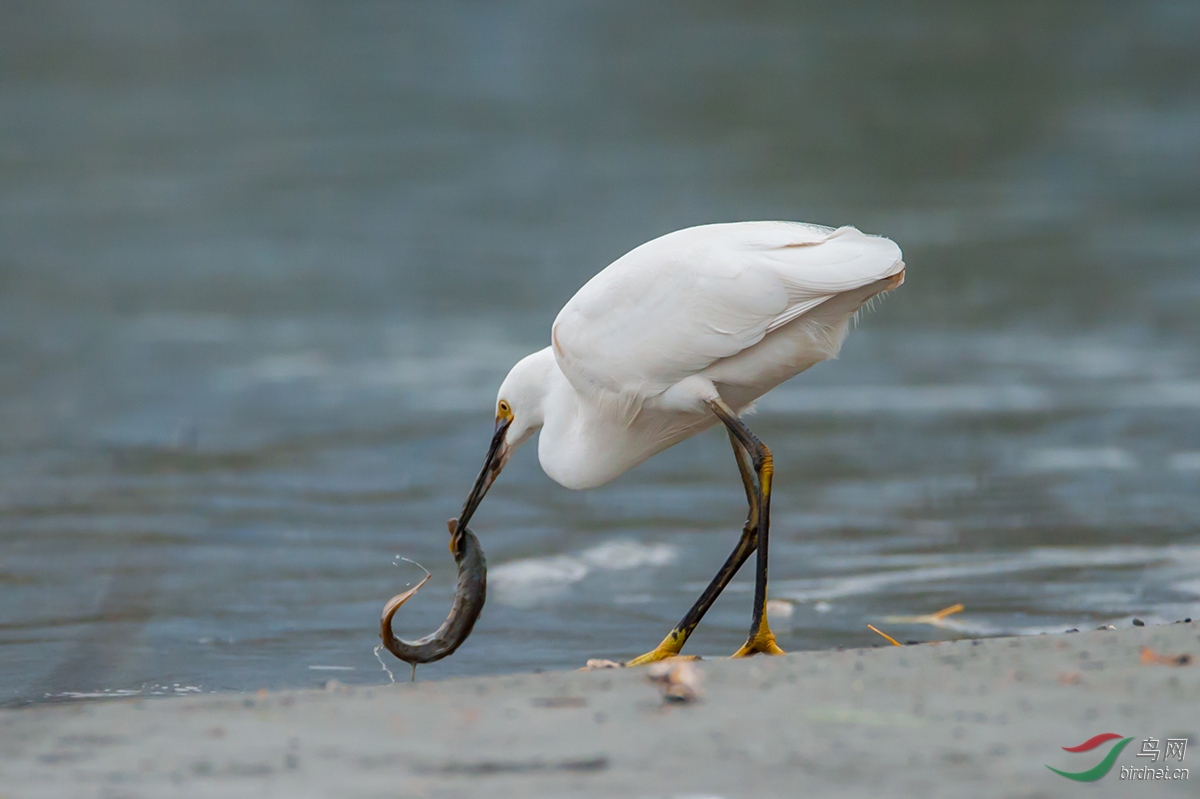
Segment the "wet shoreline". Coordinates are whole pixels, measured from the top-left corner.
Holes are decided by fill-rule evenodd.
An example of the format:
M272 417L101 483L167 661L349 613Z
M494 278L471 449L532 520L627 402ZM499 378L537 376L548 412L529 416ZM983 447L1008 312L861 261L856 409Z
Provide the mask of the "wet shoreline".
M1180 623L1090 632L799 653L780 658L701 661L695 700L668 702L646 669L546 672L362 688L331 682L326 689L84 703L0 711L0 782L7 796L475 796L579 795L584 796L889 796L893 795L972 796L1056 795L1069 784L1046 768L1087 769L1100 757L1062 752L1102 731L1135 738L1116 764L1142 767L1141 739L1186 737L1194 748L1200 731L1194 710L1200 702L1200 623ZM1125 789L1116 770L1093 785L1098 796L1117 795ZM1163 795L1185 795L1195 784L1185 780L1157 784Z

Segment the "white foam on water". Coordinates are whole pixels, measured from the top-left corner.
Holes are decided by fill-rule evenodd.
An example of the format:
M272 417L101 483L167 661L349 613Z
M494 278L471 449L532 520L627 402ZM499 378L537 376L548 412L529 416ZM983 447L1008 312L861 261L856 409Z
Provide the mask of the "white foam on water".
M934 583L1040 570L1093 566L1123 567L1171 564L1193 568L1200 560L1200 546L1136 547L1115 546L1094 548L1035 548L1011 555L959 556L951 554L932 555L923 560L929 564L875 571L870 573L796 580L777 580L772 583L772 592L778 598L806 602L878 594L899 586L910 585L923 586ZM920 563L923 559L919 556L903 556L907 564ZM885 556L881 561L885 567L890 563Z
M948 620L937 626L943 629L958 633L964 636L1032 635L1051 634L1063 633L1074 626L1065 623L1054 625L1043 624L1035 625L1019 625L992 623L982 619L968 616L960 619Z
M516 560L501 564L489 571L488 583L497 601L503 604L526 607L559 594L568 587L581 581L595 571L619 571L637 568L662 566L674 561L678 554L676 548L664 543L646 544L630 541L609 541L587 549L576 555L564 554Z
M522 607L527 607L558 594L567 587L584 579L589 571L588 566L575 557L564 555L524 559L503 564L491 570L488 576L489 589L498 603Z
M1045 448L1032 451L1025 458L1023 466L1029 472L1048 472L1094 470L1125 470L1138 468L1138 460L1125 450L1114 447L1102 447L1100 448Z
M309 665L307 669L317 671L347 671L356 670L355 667L335 665Z
M61 699L77 699L110 698L137 696L142 694L142 690L132 689L105 689L101 691L89 692L66 691L53 694L45 694L46 698Z
M651 566L655 567L666 565L674 561L678 554L676 548L665 543L645 544L629 541L612 541L587 549L580 555L580 559L591 567L603 570L623 570Z
M114 689L105 689L98 691L67 691L43 695L48 699L88 699L121 698L140 696L188 695L202 693L203 687L176 683L170 686L164 685L156 685L135 689L118 688Z
M509 584L520 585L543 583L552 584L571 584L582 580L587 574L589 570L586 564L574 557L566 555L558 555L541 558L524 559L502 564L494 569L489 576L489 583L497 587L505 586Z

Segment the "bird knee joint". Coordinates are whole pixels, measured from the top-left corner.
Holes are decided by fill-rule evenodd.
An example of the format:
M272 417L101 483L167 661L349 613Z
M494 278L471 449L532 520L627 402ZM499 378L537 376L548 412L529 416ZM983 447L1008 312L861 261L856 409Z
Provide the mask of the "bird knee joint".
M773 471L773 455L767 446L760 442L755 450L753 457L754 467L757 472L761 474L766 470Z

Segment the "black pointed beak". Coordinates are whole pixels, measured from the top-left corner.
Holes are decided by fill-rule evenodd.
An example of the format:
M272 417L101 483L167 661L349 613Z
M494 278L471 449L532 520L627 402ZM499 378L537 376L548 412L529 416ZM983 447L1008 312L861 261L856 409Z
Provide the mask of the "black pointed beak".
M512 417L498 419L482 470L479 474L458 518L455 535L461 532L466 525L507 461L509 453L505 439L506 433L512 422Z

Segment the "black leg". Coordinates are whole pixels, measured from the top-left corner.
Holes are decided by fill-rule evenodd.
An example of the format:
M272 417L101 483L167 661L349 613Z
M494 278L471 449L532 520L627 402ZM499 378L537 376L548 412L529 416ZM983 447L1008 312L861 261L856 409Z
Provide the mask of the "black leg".
M625 665L640 665L678 655L689 636L727 585L761 542L760 524L765 506L761 489L764 463L767 467L766 475L769 494L771 456L769 452L722 402L729 416L739 424L744 434L726 423L748 503L748 517L738 543L725 562L701 595L681 620L654 650L630 661ZM759 570L763 575L761 592L765 598L765 561L760 550ZM758 596L760 590L756 580L756 609L765 606L765 599ZM753 629L757 631L763 625L757 609ZM744 440L753 441L752 448L745 447ZM760 451L765 451L765 462ZM725 421L720 412L716 414Z
M769 518L770 498L773 476L773 456L769 448L756 437L727 404L718 399L710 403L713 411L727 427L731 435L750 456L752 467L757 480L755 501L750 503L752 515L757 504L757 548L758 552L754 602L751 625L747 641L733 656L742 657L759 653L770 654L782 654L769 627L766 611L769 543ZM739 453L739 467L745 467Z

